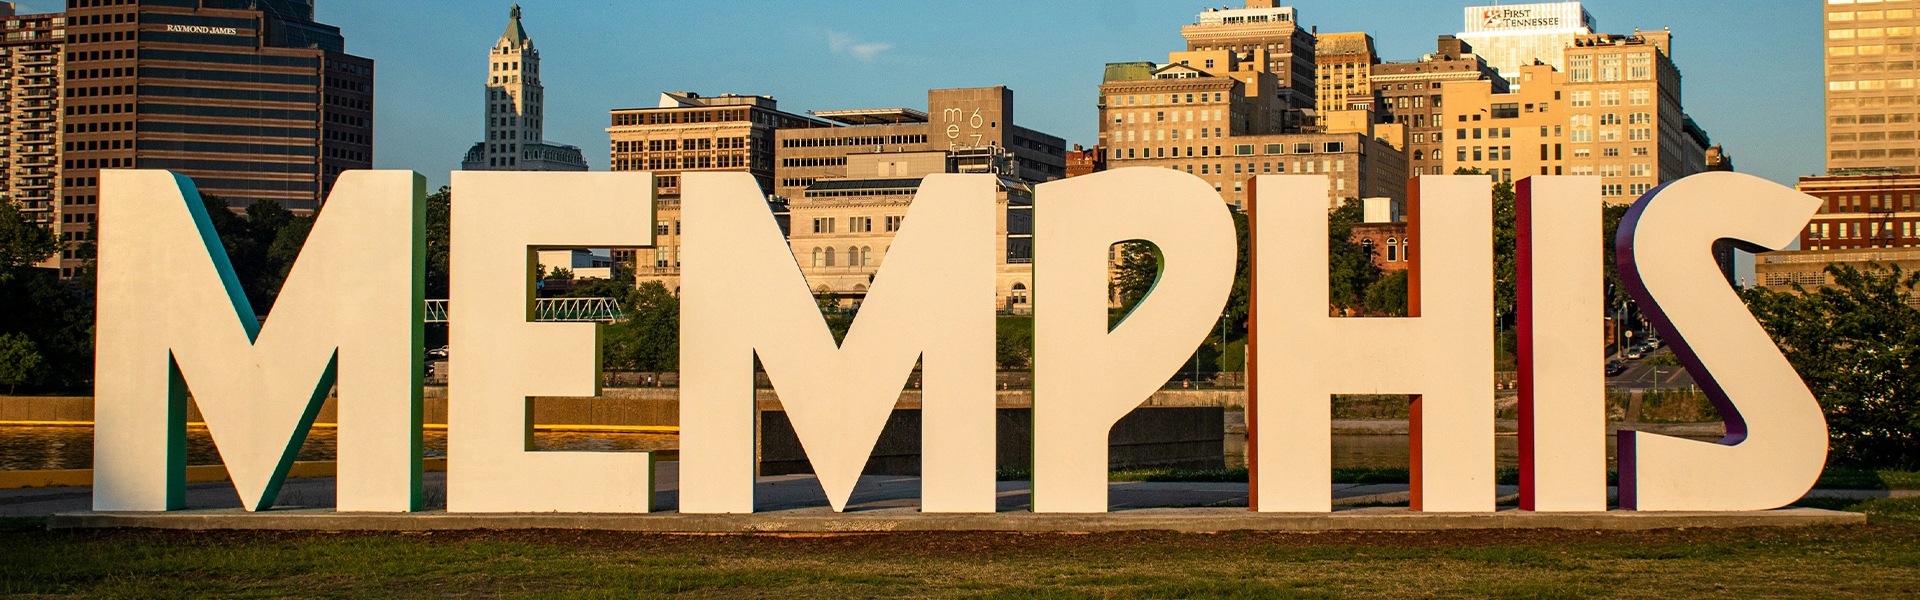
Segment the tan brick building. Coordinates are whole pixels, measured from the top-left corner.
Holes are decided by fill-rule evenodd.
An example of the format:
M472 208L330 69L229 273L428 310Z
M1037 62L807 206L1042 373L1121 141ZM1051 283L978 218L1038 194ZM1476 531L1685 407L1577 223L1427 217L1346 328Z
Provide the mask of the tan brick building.
M657 198L656 247L613 250L614 263L622 269L632 268L638 282L659 281L670 290L678 290L681 174L690 171L734 171L752 173L767 194L774 191L775 131L786 128L829 128L828 122L778 110L777 100L767 96L728 95L704 97L692 92L663 93L656 108L618 109L610 112L610 164L613 171L648 171L654 174ZM775 200L770 206L784 223L784 203Z
M1375 95L1370 82L1371 68L1381 62L1374 49L1374 38L1364 33L1330 33L1318 35L1315 58L1318 82L1316 107L1320 113L1348 110L1377 110L1374 105Z
M1442 115L1443 86L1480 81L1493 93L1505 94L1509 84L1485 60L1475 54L1472 46L1451 36L1438 37L1436 52L1422 56L1418 61L1380 64L1372 67L1369 80L1379 101L1377 110L1383 119L1407 128L1409 175L1448 174L1442 154L1449 146L1443 138L1446 133Z
M1915 34L1920 22L1920 1L1858 2L1824 2L1824 37L1826 98L1827 166L1830 173L1885 171L1910 175L1920 169L1920 140L1915 139L1920 122L1916 122L1916 90Z
M1453 82L1443 88L1441 116L1443 125L1440 173L1450 173L1461 168L1479 169L1510 181L1530 175L1581 175L1602 177L1602 196L1610 203L1628 204L1659 184L1704 171L1711 140L1682 110L1680 76L1669 55L1671 38L1667 32L1648 32L1631 36L1596 35L1579 37L1565 52L1569 70L1563 74L1546 65L1522 66L1513 92L1497 93L1490 81ZM1432 162L1431 148L1424 158Z
M1189 51L1231 51L1242 61L1254 64L1253 70L1274 74L1278 83L1274 98L1292 108L1314 108L1317 84L1315 76L1316 39L1311 29L1300 25L1298 11L1292 7L1280 6L1273 0L1247 0L1244 9L1208 9L1196 16L1194 24L1180 29Z
M789 201L792 229L788 241L815 295L833 295L846 306L855 307L863 301L897 234L905 224L907 212L923 178L930 174L955 172L962 165L948 150L859 153L846 155L845 176L817 180ZM996 234L1001 251L996 256L998 309L1011 314L1031 313L1033 184L1002 175L995 197L997 215Z

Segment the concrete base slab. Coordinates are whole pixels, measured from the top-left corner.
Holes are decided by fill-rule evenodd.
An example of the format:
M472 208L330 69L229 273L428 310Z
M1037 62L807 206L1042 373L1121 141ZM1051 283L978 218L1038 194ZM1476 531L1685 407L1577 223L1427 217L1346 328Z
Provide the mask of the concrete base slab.
M497 529L566 529L699 534L932 532L944 531L1045 532L1078 533L1129 531L1217 532L1226 531L1400 531L1488 529L1648 530L1653 529L1773 527L1862 524L1866 519L1862 514L1800 508L1755 512L1673 512L1537 513L1513 510L1476 514L1415 513L1403 508L1356 508L1321 514L1264 514L1229 508L1140 509L1100 514L1038 514L1023 512L984 514L923 514L908 508L877 509L836 514L823 507L742 515L632 514L451 514L443 512L404 514L341 513L325 509L293 509L249 513L236 509L213 509L152 513L64 513L49 518L49 529L106 528L137 528L199 530L412 531Z

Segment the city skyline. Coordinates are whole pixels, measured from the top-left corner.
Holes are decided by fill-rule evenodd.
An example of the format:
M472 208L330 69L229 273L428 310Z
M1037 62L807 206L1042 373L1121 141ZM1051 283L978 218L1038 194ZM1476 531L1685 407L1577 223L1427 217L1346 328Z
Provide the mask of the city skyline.
M682 6L651 2L587 8L571 2L522 1L528 32L542 41L547 85L552 93L548 136L582 144L592 170L607 171L606 110L650 106L665 91L772 95L789 111L918 106L926 89L1005 84L1022 95L1023 120L1081 145L1096 142L1096 95L1105 62L1155 59L1180 40L1177 29L1210 4L1189 2L1073 2L1031 6L1003 3L893 7L796 2L710 15L691 14ZM1587 3L1605 33L1671 27L1690 113L1734 155L1741 170L1784 184L1823 170L1820 4L1817 0L1755 2L1734 13L1714 7L1624 0ZM485 106L460 93L485 73L467 54L498 39L500 16L512 2L475 4L435 0L403 3L327 0L318 3L319 18L351 32L349 51L383 61L377 110L375 168L420 170L434 187L443 185L477 130ZM1473 3L1339 2L1297 1L1303 23L1325 33L1360 31L1372 34L1385 61L1411 60L1431 51L1433 36L1461 31L1461 9ZM59 8L58 2L22 2L22 13ZM1761 89L1770 91L1768 102L1751 101Z

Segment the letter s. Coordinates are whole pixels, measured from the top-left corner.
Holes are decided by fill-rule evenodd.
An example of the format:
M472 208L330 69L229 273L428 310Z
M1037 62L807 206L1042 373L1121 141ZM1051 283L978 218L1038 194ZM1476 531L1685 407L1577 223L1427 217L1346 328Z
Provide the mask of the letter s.
M1626 509L1649 511L1773 509L1796 501L1812 487L1824 467L1828 438L1823 414L1808 388L1720 274L1709 249L1716 241L1727 238L1749 252L1788 246L1819 207L1816 199L1753 176L1730 173L1706 173L1671 182L1644 196L1623 218L1616 241L1618 267L1625 286L1723 416L1728 434L1716 444L1624 430L1618 439L1619 505Z

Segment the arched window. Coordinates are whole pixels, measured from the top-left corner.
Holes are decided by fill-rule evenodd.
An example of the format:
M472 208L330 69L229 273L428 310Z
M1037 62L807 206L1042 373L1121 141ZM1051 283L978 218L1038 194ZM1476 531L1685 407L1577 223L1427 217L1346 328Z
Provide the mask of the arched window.
M861 247L861 266L872 266L873 264L872 252L870 247Z
M858 249L855 247L848 247L846 251L847 266L860 266Z
M829 248L824 250L825 263L824 266L829 267L835 266L835 255L836 253L833 249Z
M1011 304L1025 304L1029 302L1029 297L1027 287L1022 283L1015 282L1012 287L1012 291L1009 299Z
M1424 151L1420 150L1416 150L1414 156L1414 160L1424 160Z
M823 257L823 250L816 246L812 251L812 266L817 267L821 267L826 265L825 259Z
M1398 244L1397 239L1390 238L1387 243L1386 261L1391 263L1399 261Z

